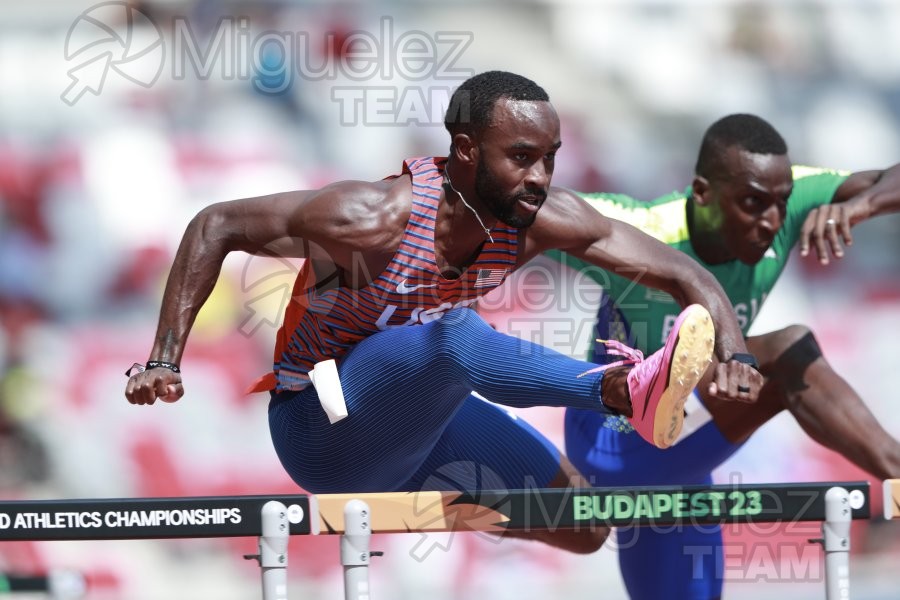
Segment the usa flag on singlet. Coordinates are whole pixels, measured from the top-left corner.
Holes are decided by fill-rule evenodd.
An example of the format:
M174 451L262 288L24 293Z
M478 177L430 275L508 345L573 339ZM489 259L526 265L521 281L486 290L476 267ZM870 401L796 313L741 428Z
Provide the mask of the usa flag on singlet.
M501 284L508 272L506 269L479 269L477 275L474 285L475 288L494 287Z

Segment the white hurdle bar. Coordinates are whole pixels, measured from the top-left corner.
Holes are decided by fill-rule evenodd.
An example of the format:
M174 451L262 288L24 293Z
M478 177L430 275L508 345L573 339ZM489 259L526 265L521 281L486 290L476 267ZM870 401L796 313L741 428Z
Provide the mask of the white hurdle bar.
M851 520L870 518L869 482L827 482L819 483L639 487L623 488L492 490L472 493L434 492L113 499L17 501L0 501L0 540L66 540L139 539L258 536L259 555L244 556L260 562L263 600L287 600L288 536L341 534L340 557L344 570L345 600L369 600L368 568L372 555L370 543L372 533L488 531L501 535L506 531L590 530L599 526L656 526L815 521L823 521L821 543L825 551L826 599L849 599L849 533ZM884 481L885 519L900 519L900 480Z

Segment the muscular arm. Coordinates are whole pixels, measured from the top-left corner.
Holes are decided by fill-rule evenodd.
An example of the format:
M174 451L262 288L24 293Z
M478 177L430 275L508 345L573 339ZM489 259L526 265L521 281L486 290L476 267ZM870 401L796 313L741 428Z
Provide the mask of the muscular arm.
M549 249L559 249L592 264L650 287L660 289L672 295L680 305L701 304L709 310L716 327L716 355L721 363L725 363L734 352L747 352L743 336L730 303L724 291L713 275L689 257L626 223L605 217L572 192L554 188L538 219L529 231L523 260ZM754 374L744 373L739 376L758 378L757 384L761 385L761 377L754 370ZM744 365L733 369L736 378Z
M148 359L179 364L194 320L213 289L226 256L233 251L289 258L306 258L331 262L339 269L349 269L357 252L377 257L382 249L389 248L395 236L390 225L398 211L387 210L397 195L389 193L388 183L343 182L317 191L301 191L220 203L205 208L192 219L185 232L171 268L163 298L156 337ZM182 394L179 374L163 369L153 369L131 379L125 393L131 402L151 403L158 397L176 401Z
M225 257L232 251L242 251L252 254L268 253L288 257L306 258L303 242L290 242L297 232L291 232L291 223L302 219L294 213L305 204L312 204L309 200L311 192L294 192L264 197L218 203L205 208L192 219L185 231L169 274L163 298L156 337L150 355L150 360L160 360L178 364L182 357L186 340L195 318L211 292L217 280Z
M659 289L671 294L682 307L696 303L705 306L713 317L717 330L716 354L723 363L733 352L746 352L742 333L724 291L712 275L689 257L624 222L605 217L570 191L553 188L554 202L548 201L542 209L539 222L535 222L535 246L526 248L529 259L532 252L540 252L550 249L559 249L585 261L649 287Z
M827 265L829 252L839 258L843 256L843 244L852 245L851 228L857 224L874 217L900 211L900 163L885 170L854 172L837 188L830 204L819 207L810 212L802 227L799 242L802 257L808 255L810 247L814 247L821 263ZM834 222L833 226L829 225L830 220Z
M858 205L855 216L858 220L850 222L851 226L855 224L869 218L900 211L900 163L884 170L876 171L864 171L851 174L836 191L832 200L832 204L846 203Z

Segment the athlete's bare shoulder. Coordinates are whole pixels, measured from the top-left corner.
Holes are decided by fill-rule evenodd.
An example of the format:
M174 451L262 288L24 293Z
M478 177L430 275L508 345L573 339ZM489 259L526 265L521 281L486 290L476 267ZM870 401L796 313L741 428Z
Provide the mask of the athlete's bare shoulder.
M605 237L609 234L610 221L575 193L565 188L551 187L533 225L526 230L526 259L550 249L566 249L588 245Z
M330 184L304 197L299 197L291 216L292 229L304 232L305 236L313 241L324 242L336 241L349 249L378 252L395 249L402 236L411 211L411 184L408 176L399 177L372 182L347 180Z

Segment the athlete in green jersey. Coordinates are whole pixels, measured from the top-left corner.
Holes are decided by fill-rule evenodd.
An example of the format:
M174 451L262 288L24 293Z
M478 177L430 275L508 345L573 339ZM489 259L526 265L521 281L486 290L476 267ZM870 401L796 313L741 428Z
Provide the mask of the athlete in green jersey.
M843 255L843 245L852 243L851 226L877 215L900 210L900 168L854 173L791 166L784 141L769 123L752 115L730 115L713 124L704 136L693 182L684 192L674 193L647 203L614 194L583 194L603 215L625 221L691 256L715 275L731 300L745 335L784 267L792 248L799 243L803 256L814 250L823 264ZM856 393L826 362L809 330L799 325L747 339L747 347L758 360L766 381L757 404L722 403L710 397L709 373L686 404L684 428L675 444L663 452L634 435L625 419L567 410L565 429L567 455L577 468L597 485L708 484L713 470L735 452L757 428L786 407L810 436L881 479L900 476L900 444L881 427ZM720 597L722 590L722 541L720 529L687 527L660 533L648 527L619 532L620 565L626 585L633 599L707 599ZM587 274L606 289L598 317L598 337L621 340L650 353L659 347L679 310L673 298L555 252L550 256ZM602 343L593 348L593 362L606 362ZM646 576L650 564L655 576Z
M624 195L599 193L581 194L592 206L605 215L628 223L690 256L714 274L725 290L734 307L739 323L745 335L764 301L784 269L791 250L798 240L803 221L812 209L829 202L849 174L830 170L793 166L793 189L786 187L790 194L783 219L784 224L770 240L764 235L757 248L751 248L750 264L736 259L718 263L704 261L692 247L688 216L694 205L689 202L691 187L648 202L639 201ZM604 302L613 302L629 325L635 347L647 354L654 352L664 344L667 334L680 311L680 305L669 294L637 284L630 279L594 267L590 264L555 250L548 254L564 264L581 271L604 288ZM636 266L630 272L639 276L640 267Z

